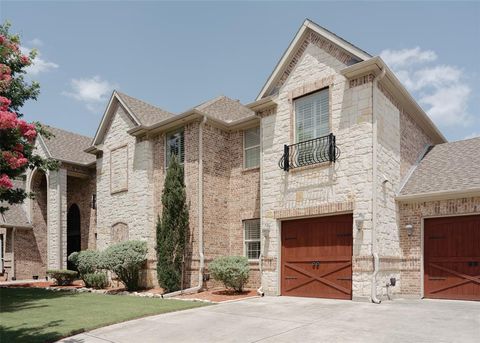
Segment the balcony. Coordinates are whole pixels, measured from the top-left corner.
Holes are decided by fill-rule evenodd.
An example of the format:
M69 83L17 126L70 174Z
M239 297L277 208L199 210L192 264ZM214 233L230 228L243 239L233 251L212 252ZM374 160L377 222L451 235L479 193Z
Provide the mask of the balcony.
M284 153L279 162L279 167L285 171L296 168L316 164L327 162L335 162L340 155L340 151L336 144L335 136L332 133L328 135L290 145L284 145Z

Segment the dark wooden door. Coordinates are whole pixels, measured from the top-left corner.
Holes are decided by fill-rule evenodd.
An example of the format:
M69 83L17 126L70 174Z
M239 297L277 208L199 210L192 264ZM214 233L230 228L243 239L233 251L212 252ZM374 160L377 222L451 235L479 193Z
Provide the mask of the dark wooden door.
M480 300L480 215L466 216L424 219L424 295L428 298L471 300Z
M316 297L342 299L351 299L352 293L352 230L353 224L352 215L332 216L288 221L282 222L282 252L281 289L282 295L291 296Z

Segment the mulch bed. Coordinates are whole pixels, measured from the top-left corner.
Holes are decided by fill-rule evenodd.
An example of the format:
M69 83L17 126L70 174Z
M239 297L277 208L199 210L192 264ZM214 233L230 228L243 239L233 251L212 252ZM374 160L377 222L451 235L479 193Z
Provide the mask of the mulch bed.
M250 290L244 290L243 292L239 293L230 290L220 289L212 289L210 290L206 290L198 293L190 294L186 294L178 296L175 298L184 299L194 299L205 300L215 302L223 302L227 301L238 300L246 298L256 297L258 296L257 291L252 289Z

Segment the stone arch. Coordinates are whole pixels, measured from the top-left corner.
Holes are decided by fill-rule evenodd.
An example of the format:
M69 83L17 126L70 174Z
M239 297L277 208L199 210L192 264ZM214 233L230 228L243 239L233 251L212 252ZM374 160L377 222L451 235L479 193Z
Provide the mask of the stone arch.
M110 237L111 243L113 244L121 242L126 241L129 239L129 235L128 224L127 224L123 222L118 222L114 224L113 224L111 228Z
M81 218L79 206L75 202L68 208L67 219L67 258L72 252L77 252L81 250ZM72 269L75 267L67 259L67 269Z

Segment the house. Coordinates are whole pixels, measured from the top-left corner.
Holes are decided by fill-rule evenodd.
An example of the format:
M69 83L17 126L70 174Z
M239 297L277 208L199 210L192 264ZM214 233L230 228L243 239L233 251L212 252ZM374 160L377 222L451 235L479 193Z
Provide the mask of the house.
M384 62L307 19L298 32L254 101L244 105L223 95L179 114L173 114L117 91L113 93L94 138L88 142L83 137L62 131L50 142L40 137L37 143L39 152L61 161L61 168L45 176L36 171L27 174L26 189L46 189L46 193L13 210L24 213L21 226L4 217L3 230L10 253L14 251L15 277L30 278L32 271L42 276L45 268L67 267L66 257L73 247L103 249L110 244L128 239L146 240L149 248L147 265L141 278L146 285L156 284L155 225L161 210L160 198L170 154L178 155L183 164L190 218L188 249L185 264L185 287L212 286L207 266L214 257L225 255L246 255L251 263L251 286L268 295L283 295L345 299L370 299L376 302L387 296L480 300L480 171L480 138L449 143ZM30 236L28 244L37 245L38 255L23 263L19 255L27 248L17 236Z

